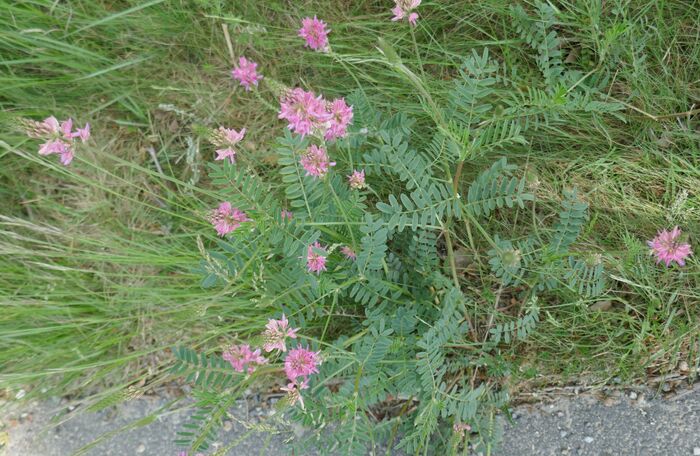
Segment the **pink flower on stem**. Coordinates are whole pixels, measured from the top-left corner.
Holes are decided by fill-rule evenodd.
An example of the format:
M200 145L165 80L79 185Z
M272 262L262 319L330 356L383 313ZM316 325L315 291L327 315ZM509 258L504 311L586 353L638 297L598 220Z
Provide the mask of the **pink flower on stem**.
M411 26L415 26L419 17L419 15L415 12L411 11L416 8L421 4L421 0L395 0L395 7L391 10L394 15L391 21L398 21L407 18Z
M298 32L299 36L305 39L306 41L305 45L314 50L326 52L329 48L328 43L328 34L331 29L326 29L326 25L321 19L320 21L315 15L314 18L307 17L302 20L302 26Z
M365 180L365 171L363 170L360 171L354 170L352 174L348 176L347 175L350 187L354 189L362 189L366 187Z
M219 235L223 236L234 231L240 227L241 223L252 220L247 217L245 213L236 208L232 207L231 203L227 202L221 202L218 208L212 211L210 219L216 230Z
M351 122L353 117L353 107L347 105L344 98L339 98L328 104L328 109L330 117L330 122L324 136L326 140L330 140L347 136L347 128Z
M302 409L304 409L304 403L303 398L301 394L301 390L308 389L308 379L304 379L300 382L296 381L288 383L286 387L282 387L281 390L287 392L287 396L290 406L294 406L298 401L300 404Z
M295 382L300 377L304 380L308 379L308 376L315 373L318 373L318 365L320 365L320 352L314 352L306 348L298 347L289 351L284 363L284 369L287 376L290 381Z
M312 176L317 178L321 178L325 176L330 168L331 167L337 164L334 162L330 162L325 148L315 145L311 145L300 159L300 163L305 170L307 176Z
M59 139L52 139L42 144L39 149L38 153L41 155L60 154L64 153L71 148L71 144Z
M283 220L292 220L293 218L293 213L290 211L285 209L281 211L281 216Z
M352 250L349 246L345 246L341 248L341 252L346 256L346 258L353 260L353 261L356 260L357 256L353 249Z
M81 128L77 128L75 132L71 134L73 138L78 137L80 138L82 143L85 143L90 137L90 124L86 122L85 127Z
M326 271L326 256L324 255L326 252L325 248L322 247L318 241L313 244L308 246L306 260L307 258L307 267L309 272L314 272L318 274L322 271Z
M214 160L223 160L228 158L231 163L235 163L235 156L237 152L234 147L244 138L246 131L245 127L239 131L222 127L220 127L212 133L210 140L216 146L220 148L216 150L217 156Z
M74 137L73 134L72 130L73 122L71 118L68 118L68 119L60 123L60 129L64 139L70 139Z
M71 163L74 157L74 149L75 143L74 138L80 137L82 142L86 142L89 137L89 124L82 128L73 131L73 122L70 118L64 121L59 122L53 115L40 122L29 120L23 122L28 136L37 139L44 139L45 141L40 147L38 153L41 155L59 154L61 163L67 166Z
M660 231L655 238L647 242L649 247L652 249L651 254L656 256L657 264L663 262L668 268L674 261L680 266L685 266L685 260L692 252L690 244L682 242L679 238L682 232L677 225L671 232L666 230Z
M65 151L61 152L60 157L60 161L63 165L68 166L72 161L74 157L74 153L72 148L67 148Z
M326 110L326 103L322 96L316 96L312 91L305 91L299 87L288 91L282 98L280 110L278 118L287 120L289 129L303 136L319 131L325 131L330 120L331 116Z
M262 356L260 349L253 351L248 344L242 344L238 345L234 345L224 352L222 356L224 360L230 363L234 370L242 373L247 367L247 372L250 373L254 372L256 365L262 365L267 363L267 359Z
M250 90L252 85L258 86L258 81L264 78L256 72L257 63L248 60L244 57L240 57L238 65L232 71L232 77L240 82L241 85L248 91Z
M30 138L41 139L58 135L60 131L59 121L53 116L51 116L40 122L26 119L23 123L26 128L26 133Z
M293 329L289 327L289 323L285 315L283 314L280 320L269 319L266 329L263 333L263 337L265 341L263 347L266 352L270 352L275 349L278 349L286 353L286 346L285 341L287 337L294 339L297 337L298 328Z

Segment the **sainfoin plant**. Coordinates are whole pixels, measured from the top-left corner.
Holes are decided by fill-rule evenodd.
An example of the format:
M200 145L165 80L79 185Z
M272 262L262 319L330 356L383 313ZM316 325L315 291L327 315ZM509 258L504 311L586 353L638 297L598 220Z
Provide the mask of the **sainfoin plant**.
M588 222L587 198L572 186L561 189L560 208L538 206L538 181L531 171L507 160L510 149L526 150L543 125L562 124L571 113L614 117L623 105L605 100L602 83L581 83L579 73L567 69L558 50L556 31L549 29L550 8L541 2L539 19L530 19L520 7L511 10L520 34L532 48L543 82L517 97L501 96L508 84L507 71L485 48L465 56L460 73L439 90L426 87L390 45L380 40L378 61L392 69L421 100L432 136L416 136L416 120L404 112L377 109L361 89L330 101L314 87L301 88L298 81L281 82L257 76L245 89L258 91L258 81L277 96L279 124L268 127L278 129L276 183L260 178L232 149L246 131L220 129L209 172L221 198L209 219L214 237L199 266L203 287L225 287L248 297L251 304L269 309L273 317L250 338L234 334L214 353L199 353L187 347L175 347L173 372L193 382L197 409L176 440L190 452L207 451L231 406L254 389L273 391L282 398L268 425L278 428L293 420L309 430L291 443L300 455L312 447L321 453L365 455L387 445L409 454L455 453L469 447L490 449L499 434L494 415L508 405L507 376L513 365L500 354L503 346L523 340L536 331L542 309L561 298L593 298L606 295L605 252L589 251L577 243ZM676 229L661 232L648 244L659 263L682 266L692 251ZM325 24L316 17L305 19L300 33L312 50L323 50L329 59L342 59L331 51ZM395 17L416 24L418 2L396 2Z

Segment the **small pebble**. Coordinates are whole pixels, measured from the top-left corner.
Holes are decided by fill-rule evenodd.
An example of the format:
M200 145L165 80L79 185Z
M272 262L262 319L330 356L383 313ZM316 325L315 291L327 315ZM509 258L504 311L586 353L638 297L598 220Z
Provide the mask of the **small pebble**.
M230 420L226 420L223 424L223 429L226 433L227 432L231 431L233 424Z
M700 447L695 447L693 450L693 455L696 456L700 456Z
M560 433L560 437L563 438L564 438L569 434L565 431L561 431Z
M584 438L584 442L589 443L589 444L593 442L594 440L595 439L589 436L588 436Z
M638 396L636 392L632 391L629 396L631 400L636 400Z
M689 370L689 366L687 362L685 361L681 361L679 364L679 370L684 373L688 372Z
M139 453L144 453L146 448L144 444L140 444L136 449L136 452Z

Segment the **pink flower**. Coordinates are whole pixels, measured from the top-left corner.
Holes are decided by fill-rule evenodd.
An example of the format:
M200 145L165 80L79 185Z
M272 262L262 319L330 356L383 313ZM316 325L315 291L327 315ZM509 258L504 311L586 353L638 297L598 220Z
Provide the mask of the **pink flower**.
M394 15L394 17L390 20L394 21L397 21L401 20L405 17L405 13L403 9L399 6L398 5L391 9L391 10Z
M40 147L38 153L42 155L59 154L61 163L67 166L71 163L74 157L75 149L75 143L74 138L80 137L83 143L89 138L89 123L83 128L78 128L74 133L73 128L73 122L71 118L64 121L59 122L53 115L40 122L26 120L24 123L28 136L37 139L44 139L45 141Z
M413 26L415 26L419 15L415 12L410 12L419 6L422 0L395 0L395 7L391 10L394 15L394 17L390 20L394 21L398 21L407 18L409 23Z
M232 207L231 203L227 202L223 202L213 211L212 211L210 219L216 230L219 235L223 236L234 231L239 228L242 222L251 221L246 215L245 213L236 208Z
M241 344L239 345L234 345L224 352L222 356L224 360L230 363L234 370L241 372L247 369L248 374L255 371L255 365L262 365L267 363L267 359L261 355L261 350L259 349L252 351L248 344Z
M72 148L70 147L62 151L60 155L60 161L63 165L68 166L72 161L74 157L74 153Z
M68 149L72 146L68 143L60 139L52 139L41 145L38 152L41 155L48 155L57 153L62 154Z
M343 98L335 100L329 104L328 109L330 117L330 123L328 128L325 133L325 139L328 140L347 136L347 128L353 117L353 110L352 106L348 106Z
M239 65L232 70L232 74L233 78L239 81L241 85L245 87L246 90L250 90L252 85L258 86L258 81L264 77L256 73L257 63L248 60L244 57L239 57Z
M308 246L307 251L307 267L309 272L315 272L319 275L321 271L326 271L326 256L321 253L317 253L318 250L326 254L325 248L322 247L318 241L313 244Z
M287 92L281 101L281 106L278 118L287 120L289 124L287 128L303 136L318 131L325 131L331 116L326 110L326 103L320 95L318 97L312 92L304 90L300 88L296 88Z
M325 148L315 145L311 145L307 150L305 154L301 156L300 163L305 170L307 176L312 176L318 178L324 177L328 171L330 167L335 166L336 162L330 162Z
M275 349L278 349L286 353L286 348L285 339L288 337L294 339L297 337L296 333L300 328L293 329L289 327L287 317L283 314L280 320L269 319L266 329L263 333L263 335L265 342L263 347L266 352L270 352Z
M316 51L328 51L328 33L331 31L326 29L326 25L321 19L320 21L315 15L313 19L307 17L302 20L302 27L298 32L299 36L307 40L305 45Z
M62 122L61 122L60 126L61 132L64 138L66 139L70 139L74 137L73 135L72 128L73 122L71 118L68 118L68 119Z
M288 383L286 387L282 387L281 390L287 392L287 396L290 406L294 406L297 401L300 402L301 408L304 409L304 403L303 398L299 390L308 389L308 379L305 379L300 382L302 383L292 382Z
M685 258L692 254L691 246L687 243L682 243L679 239L681 231L677 225L670 233L666 230L660 231L654 239L647 242L649 247L652 249L651 254L655 255L657 259L657 263L664 262L668 268L674 260L680 266L685 266Z
M43 124L46 128L48 132L53 133L59 133L59 123L57 119L53 116L50 116L43 121Z
M246 132L246 128L243 128L239 131L222 127L220 127L215 131L213 132L210 139L213 144L221 149L216 149L217 156L214 160L223 160L227 158L229 159L231 163L235 163L235 156L237 152L234 147L243 139Z
M349 246L346 246L342 247L341 251L346 257L347 258L352 260L356 260L357 256L355 252Z
M318 373L317 365L320 365L320 352L314 352L306 348L298 347L290 350L285 360L284 370L290 381L294 382L301 376L305 381L310 374Z
M80 138L82 143L86 143L90 136L90 124L86 122L85 127L81 128L77 128L75 132L71 134L73 138L78 137Z
M282 219L291 220L293 219L293 213L290 211L285 209L281 211L281 215Z
M362 189L366 187L365 180L365 171L363 170L360 171L354 170L352 174L348 176L347 175L350 187L354 189Z

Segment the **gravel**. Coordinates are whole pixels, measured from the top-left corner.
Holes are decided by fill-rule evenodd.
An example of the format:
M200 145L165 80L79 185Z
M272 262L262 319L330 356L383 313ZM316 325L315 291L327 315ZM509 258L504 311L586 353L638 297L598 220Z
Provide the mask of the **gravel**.
M682 391L666 399L655 396L655 391L649 390L617 395L613 404L587 395L582 395L557 399L551 404L518 407L518 418L512 423L505 423L505 440L496 455L568 455L591 456L613 455L666 456L687 456L699 454L700 445L700 384L692 388Z
M562 455L595 456L608 455L673 456L700 455L700 386L682 391L667 399L655 397L653 390L610 394L614 401L601 400L586 394L560 398L553 402L522 406L513 410L514 421L510 423L499 417L505 428L505 439L494 455L512 456L535 455ZM167 411L167 406L175 398L165 397L141 397L112 408L94 413L82 413L55 426L48 426L55 414L69 410L67 404L59 399L30 404L20 411L11 409L0 418L0 434L6 432L8 441L4 456L69 456L99 438L95 446L85 449L84 456L176 455L178 450L173 441L176 432L191 413L186 410ZM221 438L215 445L217 449L240 438L240 445L225 454L240 456L258 455L279 456L291 454L284 443L294 432L303 433L301 429L272 433L249 433L241 422L270 414L268 409L250 408L244 402L232 410L233 419L225 421ZM156 412L152 422L137 426L131 425L136 421ZM116 433L123 426L124 433Z

